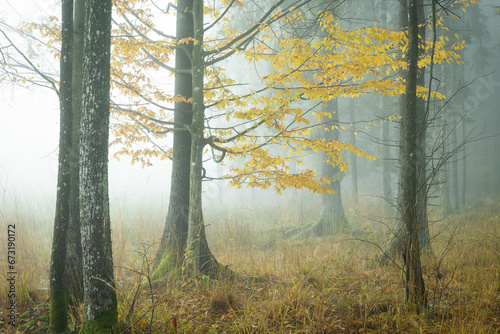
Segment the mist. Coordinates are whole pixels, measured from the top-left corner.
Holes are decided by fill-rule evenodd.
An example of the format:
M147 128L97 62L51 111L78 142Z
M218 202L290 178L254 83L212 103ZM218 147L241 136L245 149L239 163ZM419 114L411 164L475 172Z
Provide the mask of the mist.
M64 80L59 66L79 53L92 57L88 43L79 50L75 31L70 43L61 34L61 7L71 2L75 28L80 10L74 1L31 1L27 4L0 4L0 100L0 218L2 229L0 274L15 281L0 285L2 305L14 305L8 316L0 317L0 331L58 332L54 326L83 333L98 308L105 304L117 310L112 329L124 333L182 332L307 333L424 331L489 332L499 327L495 314L498 303L500 183L500 9L495 0L449 3L419 0L331 1L207 2L199 9L189 0L178 0L178 7L147 1L139 4L120 1L113 4L110 27L110 69L84 59L80 78L73 62L71 84L81 81L83 103L71 109L72 127L62 124ZM89 166L72 161L96 150L98 130L82 128L84 116L109 117L107 163L99 183L78 179L78 190L64 191L61 173L84 175ZM105 107L88 91L96 86L87 76L93 69L111 79ZM117 298L101 305L83 286L96 283ZM66 322L55 325L57 280L67 296L61 307ZM85 20L85 37L102 37L102 29ZM60 150L60 133L72 132L69 148ZM57 277L57 260L64 258L64 277ZM71 45L72 51L61 58L61 43ZM99 238L89 237L99 227Z

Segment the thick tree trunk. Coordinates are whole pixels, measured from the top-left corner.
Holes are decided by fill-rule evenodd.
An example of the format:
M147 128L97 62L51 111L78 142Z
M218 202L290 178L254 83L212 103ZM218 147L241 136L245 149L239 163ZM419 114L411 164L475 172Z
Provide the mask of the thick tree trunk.
M83 53L84 18L85 9L83 0L74 0L73 33L72 56L73 60L72 71L72 109L73 113L72 128L72 142L70 172L70 207L69 222L67 240L67 253L65 279L66 288L68 293L70 305L77 309L83 301L82 262L82 251L81 246L79 200L79 163L80 141L80 122L82 102L82 75Z
M83 66L83 100L81 130L80 175L80 206L81 230L83 257L83 275L85 304L84 319L80 333L109 333L118 321L116 292L114 288L110 229L108 187L108 140L109 135L110 83L111 0L88 0L85 4L86 25L84 39Z
M67 310L67 296L65 286L65 275L67 242L67 231L69 223L70 195L70 161L72 134L72 88L71 84L72 72L72 59L71 54L73 27L73 5L72 0L62 0L62 36L60 70L60 89L59 93L60 103L60 121L59 152L56 206L50 272L50 292L51 296L50 305L50 325L52 333L62 333L68 331Z
M182 127L191 125L193 108L191 102L183 102L179 101L174 103L174 121L178 130L173 133L173 159L169 206L164 230L157 256L157 260L161 260L158 268L153 275L153 279L158 279L177 267L182 262L187 243L188 229L189 197L189 181L191 146L191 133ZM193 0L178 0L177 5L177 19L176 24L177 40L194 37L193 14L192 16ZM188 101L192 96L192 75L187 73L176 73L174 92L176 96L180 96ZM191 70L190 58L193 51L193 42L183 44L183 49L176 49L175 66L177 70Z
M419 194L418 156L419 144L419 130L423 124L419 124L416 89L418 72L418 49L419 45L418 34L418 7L423 5L420 0L408 0L408 29L409 43L407 51L407 58L408 68L406 84L406 105L405 112L402 116L402 141L403 145L402 185L401 208L402 220L404 228L403 272L404 282L405 302L407 306L420 312L427 308L427 301L422 273L419 242L419 222L417 202Z

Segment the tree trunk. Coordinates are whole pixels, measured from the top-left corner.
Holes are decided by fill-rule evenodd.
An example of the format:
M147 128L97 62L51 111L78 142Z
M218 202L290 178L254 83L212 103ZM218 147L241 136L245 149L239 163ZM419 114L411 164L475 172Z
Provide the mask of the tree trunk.
M382 186L384 201L384 216L388 218L391 214L391 202L392 198L391 191L391 181L390 158L391 160L390 151L390 122L384 121L381 128L382 136ZM387 110L387 105L385 97L381 97L381 110Z
M357 207L359 201L358 188L358 177L357 158L357 154L351 154L351 163L349 169L351 171L352 183L353 195L352 193L354 203ZM356 108L355 101L352 97L349 101L349 105L350 121L353 125L351 129L350 138L350 144L356 148L356 116L355 118Z
M205 67L203 51L203 3L196 0L193 4L193 13L194 39L199 42L193 46L192 61L193 112L193 118L190 126L191 140L190 188L189 199L189 219L188 248L186 257L188 273L195 276L199 274L206 275L215 278L219 272L219 265L208 246L205 233L205 228L203 220L202 205L203 149L206 144L204 136L204 121L205 117L204 96L204 77Z
M52 333L62 333L68 331L67 310L67 296L65 286L65 275L67 242L67 231L69 223L70 195L70 161L72 134L72 89L71 85L72 71L72 59L71 54L73 27L73 5L72 0L62 0L62 35L60 69L60 88L59 92L60 104L60 125L58 171L56 206L50 272L50 292L51 296L50 305L50 325Z
M334 194L321 194L322 208L318 220L313 224L312 229L313 234L319 237L333 234L339 232L348 226L348 221L345 215L342 203L341 190L340 184L343 173L339 168L328 163L328 155L322 152L322 177L330 179L330 184L327 185L329 189L334 190ZM321 129L321 136L324 141L339 141L340 135L338 125L339 119L338 100L327 101L327 110L333 115L330 123Z
M182 262L187 243L188 230L190 157L191 153L191 135L188 130L181 127L191 125L193 109L191 102L176 101L174 105L174 121L177 129L173 135L173 158L171 184L168 212L160 246L157 255L157 260L161 260L160 265L153 275L153 279L157 279L179 266ZM193 6L193 0L178 0L177 5L177 11L176 28L178 41L187 38L194 38L194 31L192 10ZM175 96L180 96L187 100L192 99L192 75L187 73L176 73L174 90ZM190 58L193 51L193 42L183 44L183 49L176 49L175 66L177 70L191 70Z
M426 173L425 166L426 162L425 149L425 129L427 121L425 114L425 105L423 100L417 98L417 109L416 111L418 128L415 134L417 143L416 164L417 185L417 192L415 213L419 219L418 229L420 249L430 249L430 241L427 214L427 194ZM403 255L405 240L404 225L403 227L402 218L396 227L393 238L380 258L381 263L386 264L392 258ZM399 164L398 198L399 216L404 216L401 204L404 185L403 174L404 158L403 154L404 148L404 138L406 136L402 120L399 125L399 138L400 143L398 160ZM400 7L399 18L401 30L408 25L408 9L406 0L400 0ZM405 114L407 106L407 95L401 95L399 98L399 110L402 117ZM417 83L424 84L423 72L417 70ZM424 19L423 6L421 5L416 7L422 20ZM426 37L421 27L418 33L421 37ZM409 74L405 73L402 75L406 76ZM417 48L418 52L422 52Z
M460 205L459 201L458 174L458 155L453 157L451 163L450 188L449 186L450 192L450 196L451 210L455 210L459 209L459 205ZM450 146L453 151L457 146L458 139L457 138L457 129L455 126L452 130L450 137ZM453 117L452 124L457 124L456 117Z
M81 230L83 257L83 274L85 305L84 318L80 333L109 333L118 321L116 292L114 288L109 211L108 184L108 155L110 92L110 59L111 27L111 0L88 0L85 4L85 25L83 60L83 100L81 130L80 175L80 206Z
M428 188L426 167L427 163L426 147L427 125L428 119L426 111L426 100L417 97L416 115L417 129L417 166L417 196L416 211L418 220L419 244L421 250L430 250L430 239L428 222L427 205ZM418 0L417 5L419 45L425 45L426 33L424 4L422 0ZM424 67L417 70L417 85L424 87L426 86ZM418 47L418 57L420 58L424 52L423 47Z
M79 200L79 162L80 140L80 122L82 102L82 75L84 20L85 9L83 0L74 0L73 33L72 56L73 60L72 71L72 109L73 113L72 128L72 142L70 172L70 205L69 222L67 240L67 256L66 260L65 283L69 298L68 301L72 307L77 308L83 302L82 261L82 251L81 246Z
M427 305L427 301L422 273L419 242L419 221L417 202L419 194L418 156L419 144L419 130L423 124L418 124L417 89L419 41L418 36L418 7L424 5L418 0L408 0L408 30L409 42L407 52L407 61L408 65L406 85L406 105L405 112L402 116L402 125L403 161L401 178L402 182L401 210L404 232L403 269L405 300L407 306L419 312L423 311Z
M465 142L467 140L466 137L466 124L465 117L462 121L462 138L464 145L462 149L463 152L462 157L462 192L461 201L462 201L461 205L465 210L467 203L467 185L466 170L467 172L466 163L466 156L467 158Z
M442 218L445 219L448 215L450 206L449 197L449 189L448 162L446 161L439 172L439 182L440 188L441 206ZM446 108L441 108L440 125L440 140L442 147L440 151L441 157L444 157L447 153L447 115ZM445 91L448 96L450 91L452 90L448 88L450 84L448 77L449 70L447 65L442 63L442 80L445 84Z

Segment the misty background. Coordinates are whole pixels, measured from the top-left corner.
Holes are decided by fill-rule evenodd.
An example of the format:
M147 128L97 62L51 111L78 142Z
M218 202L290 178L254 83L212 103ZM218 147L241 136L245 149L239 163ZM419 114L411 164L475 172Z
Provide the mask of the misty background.
M466 137L470 140L449 163L458 163L459 194L465 183L467 206L477 205L483 202L497 202L500 191L500 60L500 19L493 9L497 1L480 1L479 7L471 6L465 15L467 19L462 27L455 27L459 35L467 37L464 55L463 77L451 83L455 90L465 86L451 104L459 115L449 122L458 132L458 143ZM3 81L0 96L0 203L2 212L6 212L14 206L30 213L34 222L50 223L44 227L50 231L55 205L59 127L59 106L56 94L48 89L34 86L27 89ZM397 123L390 123L390 159L383 159L380 118L397 114L397 100L388 103L390 110L382 110L381 96L373 95L356 99L356 146L378 160L373 161L357 158L359 197L357 204L353 194L352 173L348 171L342 182L344 209L349 216L357 215L359 207L373 210L364 214L365 218L380 215L375 204L382 204L382 164L389 164L391 173L391 200L396 196L397 173L396 158ZM130 159L122 156L119 162L111 156L118 149L113 146L110 150L109 178L112 221L119 214L124 220L132 222L143 214L152 214L160 219L157 223L162 224L167 211L171 164L169 160L153 161L153 166L142 168L140 164L130 165ZM259 209L269 208L287 213L299 223L313 221L317 216L308 217L309 212L319 211L319 197L304 190L288 190L280 197L271 190L229 188L224 181L204 182L204 203L209 224L211 211L235 212L238 216ZM59 7L55 7L54 1L1 2L0 7L1 19L10 26L19 27L22 22L37 21L48 15L59 15ZM58 62L50 55L31 54L34 49L19 37L20 47L44 68L58 68ZM349 100L339 102L340 115L348 130L341 132L341 141L349 143L352 130L349 126ZM256 80L256 75L249 75L247 69L241 70L241 63L228 62L226 73L243 81ZM222 166L206 161L207 177L222 177L230 166ZM163 86L172 88L173 77L160 76ZM376 7L367 14L372 22L380 13ZM357 16L356 9L350 9L352 17ZM464 165L466 178L463 183ZM355 21L348 24L360 25Z

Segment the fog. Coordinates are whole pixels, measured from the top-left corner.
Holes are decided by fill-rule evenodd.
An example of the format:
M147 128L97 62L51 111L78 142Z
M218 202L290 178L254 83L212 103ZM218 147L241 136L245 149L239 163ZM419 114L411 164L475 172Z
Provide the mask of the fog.
M465 15L484 15L483 30L477 32L472 29L478 24L472 20L463 27L457 27L457 32L470 36L466 42L464 75L451 85L455 91L464 86L465 93L454 98L460 100L464 107L450 123L459 133L458 144L463 138L462 127L459 121L465 112L466 125L463 131L471 142L465 145L467 202L471 204L491 198L497 198L499 193L498 168L499 143L498 134L500 94L500 52L499 48L500 24L492 9L493 2L481 2L479 9ZM54 92L40 87L22 88L4 82L1 96L2 102L0 131L0 187L3 208L14 198L26 203L42 203L49 213L55 201L57 168L59 114L57 97ZM391 202L396 194L397 170L397 150L394 146L397 139L397 124L390 123L390 161L382 155L380 118L397 114L397 99L388 99L386 103L391 110L381 110L381 97L375 95L356 99L356 146L378 159L374 162L358 158L359 195L361 201L382 201L382 163L390 164L391 176ZM123 157L119 162L111 156L118 149L112 146L110 154L110 184L111 208L121 208L123 216L132 216L150 206L161 215L166 214L170 184L171 161L153 161L153 166L143 168L137 164L131 166L129 158ZM229 188L224 181L205 181L205 207L215 209L229 209L286 206L300 197L303 203L314 203L319 198L305 191L291 190L279 197L271 190ZM6 23L16 27L23 20L40 20L43 15L57 14L57 10L49 5L50 1L34 1L32 6L16 4L4 5ZM250 88L254 89L260 85L258 77L266 68L251 72L239 70L241 59L226 63L228 71L240 82L248 82ZM352 173L348 171L342 182L345 210L355 209L352 184ZM209 153L205 165L209 177L222 177L230 169L209 161ZM339 109L343 124L349 124L349 102L341 100ZM172 90L173 78L156 73L155 79L162 82L165 87ZM57 64L46 55L42 66L57 68ZM459 161L459 172L463 171L463 149L453 159ZM350 142L350 127L341 134L341 141ZM171 144L168 140L161 144L166 147ZM456 109L460 103L455 102L451 105ZM50 216L43 218L50 222Z

